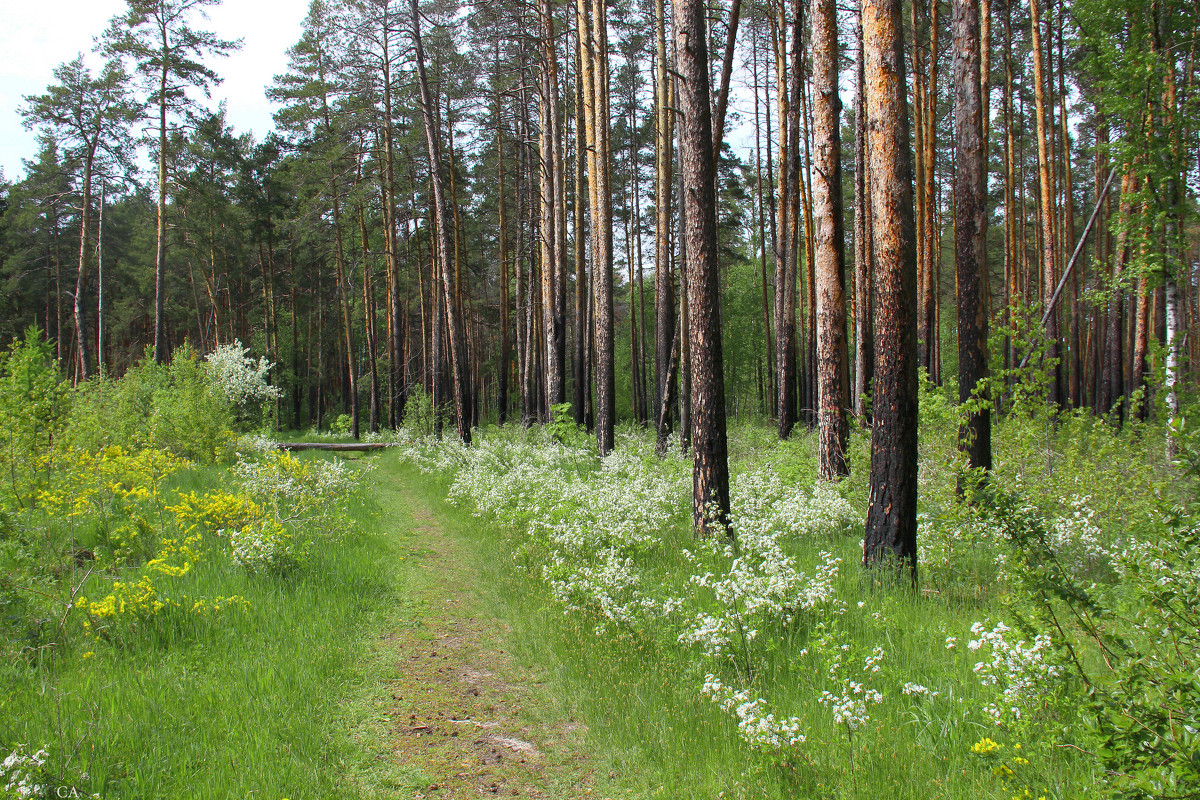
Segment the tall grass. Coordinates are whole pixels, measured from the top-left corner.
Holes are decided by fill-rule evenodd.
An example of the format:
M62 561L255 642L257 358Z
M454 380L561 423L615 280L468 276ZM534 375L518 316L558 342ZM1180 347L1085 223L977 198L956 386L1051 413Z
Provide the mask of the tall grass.
M330 537L312 549L303 567L286 575L250 574L224 557L205 558L173 587L186 597L239 597L245 600L214 615L185 614L162 625L147 625L113 643L80 635L53 648L54 658L12 660L0 668L0 741L47 748L64 783L106 798L306 798L347 797L338 766L354 755L349 738L334 735L339 706L356 680L367 636L402 591L396 538L381 534L376 519L379 507L359 502L350 507L356 535ZM183 490L217 489L227 484L226 469L212 468L181 475L176 488ZM59 529L58 536L81 533Z
M586 454L591 445L559 430L555 442L543 432L488 429L469 448L410 440L402 456L422 469L432 499L451 497L441 508L466 540L494 557L489 578L506 599L497 608L513 625L523 660L551 666L556 690L588 725L596 751L626 788L648 797L1069 798L1095 794L1108 780L1090 744L1080 677L1068 668L1064 640L1039 644L1040 619L1025 595L1024 557L995 528L1004 524L957 501L953 436L922 440L922 526L927 590L900 590L859 569L865 469L837 489L858 515L859 524L778 535L787 520L770 522L782 556L805 570L841 558L830 593L837 610L753 617L723 604L700 576L707 568L725 576L738 554L712 555L715 543L694 541L687 525L686 467L673 459L654 462L635 431L625 431L624 452L601 463ZM1137 529L1153 527L1162 497L1184 495L1171 468L1152 456L1160 439L1148 428L1117 435L1089 420L1030 418L1011 421L999 430L996 487L1022 495L1020 514L1051 527L1056 555L1081 577L1112 583ZM802 434L782 445L758 427L736 431L732 446L735 477L768 469L800 495L799 510L827 508L809 488L815 479L814 440ZM695 619L706 614L749 621L760 630L752 643L706 654L702 637L689 638ZM804 741L765 745L752 732L769 712L775 724L792 718ZM703 688L714 680L745 692L724 710ZM646 489L680 482L674 510L653 511L672 489ZM880 696L839 717L839 701L860 700L876 691ZM1120 480L1119 503L1099 494L1110 480ZM654 611L666 598L683 600L683 612ZM852 456L865 465L866 436L857 437ZM597 578L597 563L625 564ZM1082 648L1075 655L1099 661L1095 652Z

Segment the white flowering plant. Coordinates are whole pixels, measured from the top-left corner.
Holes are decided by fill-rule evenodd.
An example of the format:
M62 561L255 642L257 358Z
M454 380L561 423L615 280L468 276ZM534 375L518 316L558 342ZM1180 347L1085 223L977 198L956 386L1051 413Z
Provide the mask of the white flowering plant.
M16 744L0 764L0 796L6 800L47 800L66 797L79 798L100 798L98 793L87 794L79 788L90 780L88 773L66 774L51 763L51 756L46 746L35 750L24 744Z
M267 404L284 396L282 389L269 383L268 373L274 365L264 357L254 358L249 355L250 350L235 339L232 343L218 345L205 359L215 387L233 410L239 425L251 424L260 420Z
M307 550L317 538L337 536L350 529L349 504L359 491L366 467L353 468L340 461L315 458L303 459L287 452L272 449L253 457L241 457L232 469L242 492L263 510L263 514L228 532L232 559L250 572L284 573L305 563Z

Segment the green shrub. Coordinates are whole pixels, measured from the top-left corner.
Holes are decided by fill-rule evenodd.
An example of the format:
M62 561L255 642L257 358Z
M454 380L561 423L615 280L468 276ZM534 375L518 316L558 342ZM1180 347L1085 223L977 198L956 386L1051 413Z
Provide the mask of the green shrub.
M30 328L23 339L14 342L8 351L0 354L0 416L3 420L4 435L0 440L0 466L2 470L0 510L29 506L48 478L51 467L50 451L62 429L71 404L70 388L57 372L49 343L44 341L36 328Z
M149 448L165 449L178 456L202 463L212 463L226 457L232 444L234 419L232 406L213 378L212 372L192 348L185 345L175 351L170 364L160 365L147 356L119 379L94 381L80 388L68 432L73 447L96 452L105 446L118 445L134 449Z

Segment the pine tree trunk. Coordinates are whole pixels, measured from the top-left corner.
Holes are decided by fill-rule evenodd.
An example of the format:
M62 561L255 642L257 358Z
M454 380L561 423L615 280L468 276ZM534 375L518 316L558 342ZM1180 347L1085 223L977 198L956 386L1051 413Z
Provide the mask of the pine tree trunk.
M89 341L86 302L86 293L88 286L88 256L90 249L90 215L92 199L93 168L94 150L89 150L84 157L80 221L80 246L76 285L73 301L73 313L76 331L76 342L80 359L80 373L82 380L86 381L92 377L92 365Z
M163 42L159 81L159 122L157 164L158 170L156 250L155 264L154 360L160 365L166 362L168 345L165 324L165 297L166 243L167 157L167 119L168 47L167 32L164 26L161 30Z
M729 492L717 243L716 197L716 169L712 129L704 6L702 0L675 0L676 65L680 78L680 105L682 110L680 160L684 187L685 244L687 255L689 324L692 382L693 526L698 533L728 532Z
M1110 283L1110 296L1107 312L1107 325L1101 399L1097 406L1097 412L1102 415L1108 414L1115 406L1118 410L1115 420L1119 426L1127 411L1122 401L1125 394L1124 370L1124 303L1121 281L1124 268L1129 259L1128 222L1132 214L1132 195L1137 189L1137 182L1132 169L1126 169L1122 179L1118 214L1121 226L1116 245Z
M562 182L558 172L561 167L558 131L559 124L557 58L553 12L550 0L539 0L539 11L542 33L542 61L540 73L539 106L540 119L539 144L541 215L541 229L542 325L545 338L546 368L544 379L547 407L565 402L565 321L560 313L561 278L564 272L559 225L559 192Z
M840 127L840 99L838 93L838 45L837 12L834 0L813 0L811 15L814 92L815 171L818 175L813 186L813 214L816 220L814 263L816 287L817 359L819 454L819 476L825 480L835 480L850 473L846 453L847 433L846 406L847 366L844 246Z
M497 367L497 398L498 424L502 426L507 422L509 406L509 385L511 354L510 285L508 235L508 221L506 212L505 161L502 121L503 106L500 94L496 94L496 152L497 156L499 267L499 306L500 342L499 363Z
M959 388L959 404L971 403L976 397L983 405L988 402L988 395L981 383L988 375L987 354L988 325L983 276L986 223L986 157L983 140L983 123L980 72L980 21L978 5L972 0L954 0L952 21L955 131L955 257L957 281ZM991 470L990 410L985 405L970 413L959 431L959 447L967 456L969 466L976 469Z
M798 249L799 137L800 93L804 72L797 67L802 57L802 14L799 0L793 0L793 9L790 68L787 43L788 17L786 6L781 2L778 8L775 42L780 154L778 196L778 233L775 276L776 293L775 302L776 339L775 344L777 395L776 411L778 436L782 439L789 437L797 419L797 357L796 324L797 260Z
M1057 282L1057 262L1053 191L1051 180L1046 98L1039 7L1040 0L1030 0L1035 96L1036 128L1037 132L1042 251L1042 270L1043 300L1047 302ZM1048 399L1053 407L1063 403L1060 337L1057 313L1052 313L1047 319L1045 328L1048 368L1052 371Z
M901 10L900 0L862 0L868 119L868 164L872 210L873 249L877 266L876 363L870 494L864 541L864 564L873 565L890 560L907 569L916 581L917 439L917 349L915 312L917 304L912 168L909 147Z
M593 314L596 355L596 383L597 387L596 430L598 451L605 456L613 449L615 418L615 387L613 321L612 205L610 179L609 124L609 83L606 5L598 0L577 0L577 22L583 55L581 61L584 89L588 152L588 174L591 221L594 304Z
M575 301L574 393L573 411L575 424L582 426L588 425L588 414L591 398L590 329L588 317L589 298L586 250L586 208L588 197L585 187L586 129L581 62L583 56L578 35L575 39L576 66L574 80L575 90L574 103L575 135L573 233L574 231Z
M469 444L472 439L468 416L470 384L465 340L461 323L454 301L455 292L454 279L448 268L452 247L449 212L445 197L438 129L434 119L433 103L425 68L425 60L420 31L420 16L416 0L411 0L411 22L421 100L420 104L424 123L434 204L434 221L437 239L437 258L441 263L442 280L453 383L456 418L459 436L463 442Z
M855 368L854 413L864 423L871 421L867 411L868 399L872 392L872 378L874 370L874 308L872 286L875 269L871 246L870 212L867 191L867 140L864 56L861 11L856 18L857 61L856 70L855 125L854 252L855 256Z

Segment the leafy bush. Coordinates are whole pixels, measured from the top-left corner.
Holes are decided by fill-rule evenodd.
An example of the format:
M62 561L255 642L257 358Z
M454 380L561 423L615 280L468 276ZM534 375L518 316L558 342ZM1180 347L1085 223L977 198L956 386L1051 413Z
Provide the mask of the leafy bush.
M282 397L283 390L267 381L267 374L274 365L261 356L256 361L249 356L249 348L243 347L240 340L235 340L232 344L220 345L205 358L212 375L213 381L232 409L240 430L262 422L267 404Z
M52 467L51 453L64 424L71 405L70 387L58 374L49 343L44 341L36 328L29 328L23 340L14 341L8 351L0 354L0 417L4 422L4 435L0 443L0 466L6 491L0 493L0 511L29 506L49 477Z
M202 463L212 463L227 457L233 443L234 410L209 367L191 348L185 345L175 351L169 364L159 365L147 356L119 379L94 381L81 387L68 428L68 435L74 447L95 452L108 445L165 449L178 456Z

